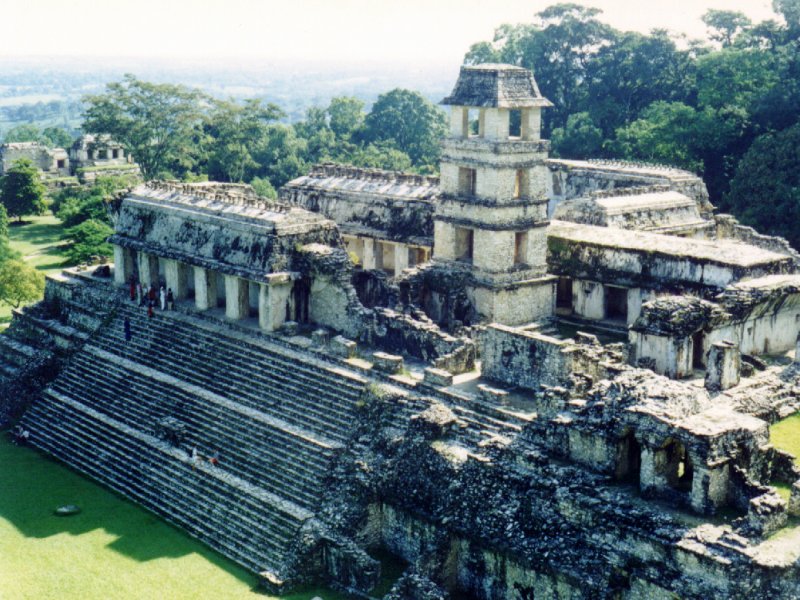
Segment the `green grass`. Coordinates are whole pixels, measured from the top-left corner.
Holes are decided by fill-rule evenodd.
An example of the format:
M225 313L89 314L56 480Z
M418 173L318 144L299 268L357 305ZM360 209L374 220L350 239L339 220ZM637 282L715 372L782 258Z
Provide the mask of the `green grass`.
M254 592L255 577L176 528L169 525L143 509L31 449L12 446L4 432L0 436L0 587L2 600L43 599L75 600L92 599L114 600L157 598L161 600L204 599L239 599L268 600L274 597ZM322 589L311 589L283 597L290 600L307 600L317 595L326 600L343 600L344 596ZM55 517L52 510L62 504L78 504L83 512L73 517Z
M54 215L48 214L41 216L26 217L23 226L12 223L9 229L10 247L22 254L24 260L46 274L58 272L68 265L65 259L63 242L61 238L63 227L60 221ZM11 307L5 304L0 304L0 331L4 330L11 321Z
M770 428L770 443L777 448L792 454L795 458L795 462L800 466L800 413L796 413L774 424Z

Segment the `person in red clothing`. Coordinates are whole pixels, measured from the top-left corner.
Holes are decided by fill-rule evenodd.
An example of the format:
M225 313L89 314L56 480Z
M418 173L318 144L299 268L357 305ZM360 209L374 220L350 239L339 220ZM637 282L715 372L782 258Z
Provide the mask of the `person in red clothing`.
M137 284L136 279L133 275L130 279L130 300L133 301L136 299L137 291Z

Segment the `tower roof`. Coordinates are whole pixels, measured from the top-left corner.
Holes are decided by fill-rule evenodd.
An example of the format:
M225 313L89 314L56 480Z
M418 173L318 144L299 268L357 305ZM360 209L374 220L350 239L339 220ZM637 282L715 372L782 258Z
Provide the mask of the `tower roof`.
M462 66L458 80L452 93L441 102L446 105L488 108L507 108L511 109L554 106L551 102L542 96L530 70L512 65L504 64L482 64L471 66Z

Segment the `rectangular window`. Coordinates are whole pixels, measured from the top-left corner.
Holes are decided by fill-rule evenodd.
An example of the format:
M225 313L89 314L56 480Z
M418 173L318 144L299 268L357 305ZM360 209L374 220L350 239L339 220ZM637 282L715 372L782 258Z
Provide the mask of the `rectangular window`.
M459 168L459 195L474 196L476 188L476 173L475 169L465 168Z
M520 138L521 136L522 121L521 110L513 109L509 111L509 138Z
M62 169L65 168L65 160L63 159L61 159L57 161L57 167L58 169Z
M119 150L117 149L113 149L112 152L112 158L114 159L118 159L119 157Z
M514 264L516 265L528 263L527 262L528 231L523 232L515 232Z
M456 227L456 251L455 255L457 260L464 262L472 263L473 257L474 231L471 229Z
M524 169L518 169L515 174L514 197L516 199L525 198L529 196L529 172Z

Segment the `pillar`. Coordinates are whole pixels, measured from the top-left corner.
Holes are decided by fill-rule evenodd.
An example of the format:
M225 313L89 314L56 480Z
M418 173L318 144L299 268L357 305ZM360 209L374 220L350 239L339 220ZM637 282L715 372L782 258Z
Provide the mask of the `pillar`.
M123 285L127 284L133 272L133 267L130 249L128 249L114 244L114 280L117 285Z
M165 262L165 276L167 288L171 288L174 296L176 300L186 299L188 293L187 276L188 267L183 263L168 258Z
M292 290L292 283L290 277L286 274L279 273L267 276L267 283L260 283L259 298L259 326L266 331L273 331L281 327L285 320L286 314L286 304Z
M409 268L409 248L405 245L396 245L394 251L394 268L395 276L399 276L403 269Z
M375 247L376 243L374 239L370 238L364 238L363 263L363 269L376 269L376 256Z
M207 310L212 308L216 308L218 303L216 275L214 272L201 267L194 267L195 301L196 308L199 310Z
M152 285L158 287L159 283L159 270L158 257L140 251L139 256L139 272L142 285L147 286Z
M226 309L226 317L233 320L240 320L249 316L249 293L247 280L235 276L225 275Z
M738 346L730 341L720 341L712 344L708 352L706 369L705 384L706 388L711 391L722 391L733 387L739 383L741 359Z

